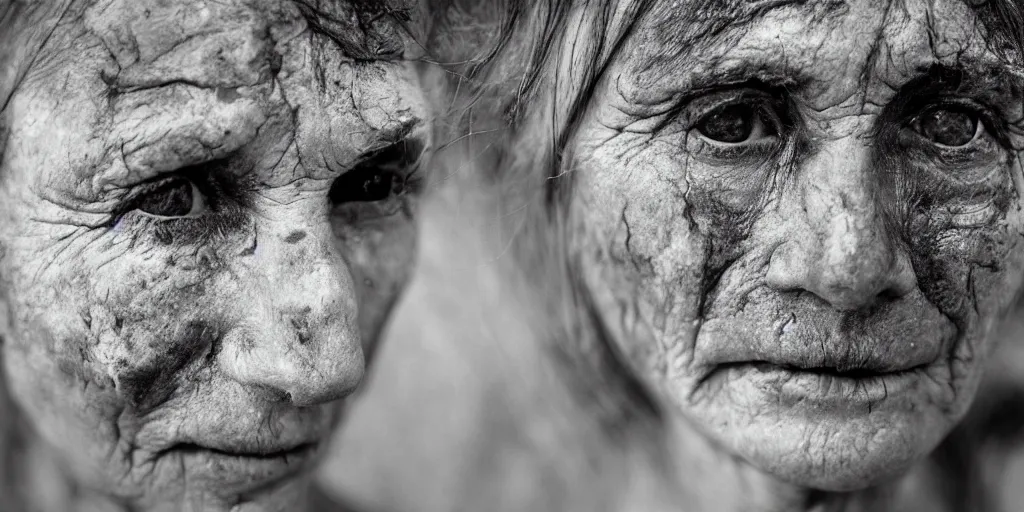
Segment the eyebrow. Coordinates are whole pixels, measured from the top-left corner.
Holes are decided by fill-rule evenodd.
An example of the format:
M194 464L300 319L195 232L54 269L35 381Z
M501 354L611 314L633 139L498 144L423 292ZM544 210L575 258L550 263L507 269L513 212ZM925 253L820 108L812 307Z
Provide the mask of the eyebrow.
M792 90L806 84L828 78L815 75L813 71L776 52L766 52L753 58L731 59L714 49L731 36L742 36L741 28L755 23L774 11L795 6L806 6L813 21L825 21L830 17L842 14L846 6L845 0L833 0L809 3L802 0L764 0L749 2L738 0L723 0L728 7L709 16L707 12L714 9L706 4L699 6L673 4L675 15L662 10L652 21L664 29L675 16L673 34L680 34L679 24L686 26L684 36L668 40L657 36L652 46L657 52L639 52L640 56L629 68L638 78L639 84L658 84L667 76L682 76L675 89L689 95L715 88L752 82L759 82L769 87ZM962 85L972 89L987 87L1005 87L1024 90L1024 66L1001 59L988 49L979 55L958 54L952 62L934 55L914 69L907 69L896 89L915 81L923 84L929 76L963 76ZM699 69L692 67L694 56L700 56L703 62Z
M929 62L908 71L899 84L894 84L897 94L905 94L909 91L932 94L938 91L958 91L975 94L985 91L1003 90L1019 96L1024 92L1024 73L1018 68L986 54L983 58L971 57L962 57L953 63L935 61ZM724 64L712 64L708 68L687 72L670 87L675 102L686 100L716 89L756 84L761 88L779 91L785 90L797 93L803 85L823 78L800 66L794 66L788 59L769 56L762 60L731 60ZM677 69L659 70L659 74L643 81L653 84L660 83L664 76L673 76ZM629 103L640 103L626 92L624 98ZM646 69L640 76L653 72L656 67ZM643 91L651 90L650 86L635 89Z
M663 9L652 9L651 21L655 22L650 26L653 32L675 36L673 58L678 57L689 49L696 42L719 36L725 33L758 21L778 10L795 7L806 9L814 18L825 19L845 9L847 5L845 0L715 0L708 2L674 2L669 5L662 4ZM684 37L678 38L680 25L685 26ZM661 43L665 44L673 42L662 38Z
M649 11L647 21L650 25L645 46L657 48L657 53L641 51L636 66L629 66L642 74L658 68L674 73L677 64L700 52L707 56L710 48L709 42L720 40L736 33L738 29L755 23L779 10L796 7L806 9L813 19L823 21L845 10L847 0L714 0L710 2L661 2L660 6ZM745 71L749 75L759 75L767 82L792 82L795 80L782 80L788 75L800 74L800 70L791 66L786 69L774 72L766 68L754 74L744 66L732 66L720 69L717 65L714 70L726 76L715 77L718 83L734 74L737 82ZM773 66L778 69L788 66Z

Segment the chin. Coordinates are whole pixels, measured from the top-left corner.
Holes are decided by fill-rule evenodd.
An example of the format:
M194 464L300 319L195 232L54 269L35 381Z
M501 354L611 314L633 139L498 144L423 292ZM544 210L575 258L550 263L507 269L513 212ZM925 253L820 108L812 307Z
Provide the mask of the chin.
M855 491L892 481L929 455L955 425L961 416L956 411L965 408L950 395L949 386L943 386L923 372L897 376L848 379L831 376L775 373L762 369L736 369L719 381L712 399L690 415L703 425L707 434L730 451L763 472L785 482L807 488L839 492Z
M913 432L905 424L871 432L863 423L844 421L823 424L793 423L783 421L774 425L764 425L732 433L733 450L758 469L780 480L805 488L837 492L857 491L891 481L906 473L916 462L926 457L942 437L941 435L922 435L921 431Z

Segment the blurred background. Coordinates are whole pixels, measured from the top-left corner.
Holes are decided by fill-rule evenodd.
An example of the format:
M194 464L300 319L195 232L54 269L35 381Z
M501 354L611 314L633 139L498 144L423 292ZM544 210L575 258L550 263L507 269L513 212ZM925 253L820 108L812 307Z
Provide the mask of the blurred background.
M636 506L629 492L647 493L666 510L687 510L672 502L671 482L653 482L637 491L637 479L650 479L646 462L627 457L596 432L596 419L575 407L572 393L549 362L551 356L526 331L509 312L516 306L502 298L491 260L480 257L467 233L487 231L486 216L470 203L444 195L425 210L421 263L411 286L401 303L366 384L355 402L319 477L327 489L375 511L428 511L653 510ZM969 417L935 455L953 473L924 475L920 481L937 478L941 486L909 484L903 510L985 510L1013 512L1024 508L1024 314L1013 314L1003 329L1001 346L991 359L991 369ZM713 489L708 492L736 492L731 489Z

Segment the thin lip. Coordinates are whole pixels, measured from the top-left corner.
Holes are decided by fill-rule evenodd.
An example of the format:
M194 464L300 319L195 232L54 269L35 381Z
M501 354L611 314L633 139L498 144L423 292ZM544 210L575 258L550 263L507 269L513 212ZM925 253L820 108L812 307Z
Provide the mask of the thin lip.
M723 363L715 365L715 370L727 370L731 368L742 368L746 367L788 372L798 374L820 375L835 378L858 380L869 379L890 376L898 376L910 374L927 368L931 363L923 363L903 368L887 369L882 370L864 366L849 365L844 367L834 366L804 366L797 364L767 360L748 360Z
M837 367L800 365L787 362L777 362L765 359L749 359L717 363L711 366L707 372L701 378L698 386L702 386L730 372L759 371L763 373L782 372L799 377L829 379L841 383L845 382L855 385L895 380L903 380L927 371L935 361L925 362L895 369L880 370L866 367L848 367L841 370Z
M714 351L703 365L710 374L721 368L745 365L768 364L790 371L854 377L859 373L869 377L904 373L927 367L939 360L955 339L954 335L935 340L922 338L913 342L918 347L911 351L886 351L876 349L882 344L877 340L863 340L850 336L829 340L818 349L814 345L805 343L801 346L780 347L777 340L767 338L745 343L728 343ZM842 348L860 346L855 350L846 350Z
M901 300L883 303L868 309L853 311L838 311L807 293L783 297L768 289L753 295L749 300L754 306L729 315L710 313L700 325L696 338L697 366L708 372L731 365L768 363L790 370L836 376L855 376L860 373L870 376L900 374L936 364L954 347L962 331L953 319L939 311L918 292Z
M221 456L242 458L270 460L300 456L313 453L319 444L315 442L307 442L289 446L283 445L266 447L256 450L237 448L213 447L191 442L182 442L172 446L165 451L172 451L190 453L199 453L203 452Z
M160 456L167 455L179 457L190 471L206 474L213 472L217 474L225 489L230 492L250 492L260 489L267 490L280 483L288 481L309 468L311 463L316 457L320 443L304 443L292 446L280 445L257 451L247 450L225 449L188 442L181 442L173 445L162 452Z
M730 364L718 371L714 372L714 376L722 376L731 373L737 374L758 383L758 387L764 392L781 397L790 397L794 406L802 402L817 404L847 405L868 404L868 413L872 410L871 404L880 404L905 393L928 371L929 365L921 365L910 369L890 372L857 374L853 375L828 372L807 371L802 369L755 362Z

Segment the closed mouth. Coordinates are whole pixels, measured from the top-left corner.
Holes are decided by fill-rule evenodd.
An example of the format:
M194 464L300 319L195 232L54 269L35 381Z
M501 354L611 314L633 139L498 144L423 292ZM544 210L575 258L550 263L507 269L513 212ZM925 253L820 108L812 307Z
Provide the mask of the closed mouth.
M180 453L203 453L229 457L246 458L260 460L271 460L280 459L287 463L289 458L302 458L316 450L317 443L305 443L290 447L269 447L257 450L237 450L208 447L193 443L178 443L166 451L176 451Z
M798 365L765 361L749 361L745 362L729 363L718 366L722 369L726 369L731 366L750 366L761 371L776 371L781 370L793 373L805 373L837 378L842 378L858 380L894 376L903 376L924 368L928 365L918 365L904 369L884 370L867 367L849 366L824 366L804 367Z
M869 413L875 405L890 398L909 392L928 370L929 364L922 364L904 369L893 370L857 367L806 366L755 360L742 362L733 362L718 365L703 379L702 383L732 375L753 384L762 392L775 397L789 397L796 400L793 404L802 402L823 404L828 403L838 407L845 407L839 404L853 405L866 402Z

